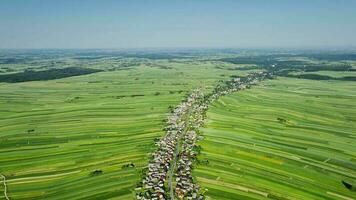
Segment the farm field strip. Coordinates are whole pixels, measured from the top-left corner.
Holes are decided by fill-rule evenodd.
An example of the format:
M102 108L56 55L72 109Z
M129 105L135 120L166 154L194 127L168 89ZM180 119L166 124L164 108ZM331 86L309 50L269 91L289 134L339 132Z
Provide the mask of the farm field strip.
M350 88L356 88L355 82L333 81L320 81L286 78L279 78L275 80L270 80L252 89L222 97L211 106L207 113L207 126L201 129L205 139L199 142L202 148L200 160L206 160L209 164L201 164L193 171L200 185L208 189L207 196L218 199L316 199L355 198L356 194L345 188L341 181L351 182L356 180L355 145L355 112L356 92ZM250 190L258 191L269 194L264 197L258 195ZM229 188L220 187L223 185Z

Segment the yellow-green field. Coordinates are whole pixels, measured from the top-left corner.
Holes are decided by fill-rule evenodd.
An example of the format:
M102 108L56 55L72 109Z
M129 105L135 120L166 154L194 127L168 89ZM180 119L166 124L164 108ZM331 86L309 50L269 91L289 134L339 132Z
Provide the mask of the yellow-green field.
M142 171L147 165L151 154L156 148L155 141L164 134L165 120L172 107L177 106L195 87L209 93L219 84L236 76L244 76L253 71L276 70L269 65L279 61L269 57L247 57L245 61L230 55L232 62L219 60L222 56L211 56L180 59L119 58L109 56L101 59L76 59L69 57L51 60L41 59L19 63L0 65L0 74L35 74L39 71L43 71L41 78L45 79L45 71L54 68L66 70L70 67L78 67L104 70L101 72L47 81L32 81L17 83L0 83L0 173L6 177L7 193L11 200L44 199L56 200L79 199L134 199L134 189L141 180ZM297 57L279 63L278 70L288 70L273 80L266 80L249 89L222 97L211 105L207 113L206 125L201 129L204 139L198 142L202 149L192 175L205 191L206 198L219 200L230 199L320 200L329 199L351 200L356 198L356 193L346 188L342 181L356 186L356 91L355 72L337 62L329 62L324 66L324 61L311 60L312 72L303 69L306 60L301 66ZM3 181L0 176L0 199L5 198ZM315 76L284 77L289 74L311 74ZM308 80L322 76L327 76L328 80ZM18 82L24 79L11 79Z
M6 176L8 188L8 196L13 199L132 199L135 186L139 181L142 168L146 165L149 158L148 154L154 150L154 139L163 135L164 120L169 111L168 107L177 105L189 91L197 87L203 87L207 91L221 79L229 79L231 74L236 74L236 71L216 69L214 64L208 62L192 64L161 62L166 68L151 66L139 66L132 69L97 73L88 75L48 81L40 81L8 84L0 82L0 172ZM96 170L103 170L102 174L94 176L90 174ZM0 199L4 198L3 193L3 184L0 188ZM136 166L126 168L122 166L131 163Z
M207 125L201 130L205 139L199 142L202 148L202 152L199 159L204 162L196 167L194 174L201 185L207 189L206 196L211 199L269 199L312 200L338 199L350 200L356 198L356 193L345 188L341 181L346 181L355 185L356 178L356 82L346 81L320 81L277 77L277 80L268 80L251 89L232 94L221 98L210 107L207 114Z

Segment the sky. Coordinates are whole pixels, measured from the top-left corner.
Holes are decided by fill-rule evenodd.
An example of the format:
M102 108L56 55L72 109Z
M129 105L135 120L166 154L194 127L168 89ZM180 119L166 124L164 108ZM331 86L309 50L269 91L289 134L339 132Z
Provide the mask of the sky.
M217 48L322 48L338 47L343 48L356 47L356 0L0 0L0 48L147 48L181 48L194 47Z

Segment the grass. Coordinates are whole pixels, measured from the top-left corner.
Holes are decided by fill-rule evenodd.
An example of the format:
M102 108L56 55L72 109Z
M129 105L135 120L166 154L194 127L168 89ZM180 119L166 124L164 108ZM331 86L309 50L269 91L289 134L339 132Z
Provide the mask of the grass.
M294 75L307 74L316 74L320 75L329 76L335 78L351 77L356 77L356 71L319 71L315 72L298 72L290 73Z
M206 195L212 199L337 199L351 199L356 198L356 193L350 191L343 186L341 182L343 180L355 183L356 177L356 145L356 122L356 83L343 81L321 81L286 78L279 78L275 80L270 80L250 89L223 97L214 103L207 112L207 126L201 129L205 139L199 142L203 149L199 159L208 160L209 164L202 164L197 166L194 173L198 181L207 191Z
M169 66L169 68L150 66L139 66L124 70L108 72L103 72L87 75L47 81L40 81L8 84L10 83L0 83L0 172L7 177L8 195L11 199L79 199L132 199L135 186L139 181L142 168L146 166L150 153L155 149L154 139L163 135L164 120L169 111L168 107L177 105L192 88L204 86L203 90L209 90L221 79L229 79L229 75L237 75L236 71L216 69L214 64L207 62L197 62L193 67L189 64L157 61L160 65ZM94 170L103 170L101 175L90 175ZM135 168L123 168L124 164L134 163ZM3 189L0 185L0 198L3 198Z

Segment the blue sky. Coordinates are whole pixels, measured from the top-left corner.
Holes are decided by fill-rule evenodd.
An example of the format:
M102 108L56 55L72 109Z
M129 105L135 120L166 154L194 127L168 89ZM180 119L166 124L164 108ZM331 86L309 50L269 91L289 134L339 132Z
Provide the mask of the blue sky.
M291 48L356 47L356 0L234 0L75 0L0 0L0 48L131 48L154 47L206 47L271 48L276 47Z

